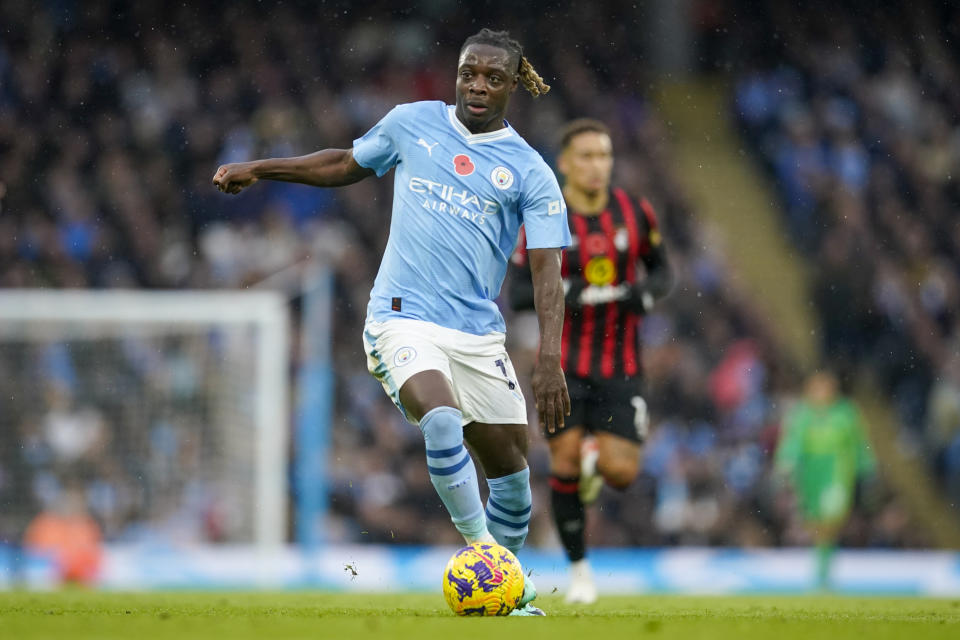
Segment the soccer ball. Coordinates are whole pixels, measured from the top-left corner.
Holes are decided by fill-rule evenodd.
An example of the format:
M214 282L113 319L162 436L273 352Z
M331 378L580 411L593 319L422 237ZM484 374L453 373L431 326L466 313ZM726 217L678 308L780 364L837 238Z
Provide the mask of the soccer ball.
M511 551L499 544L474 543L460 549L451 557L444 570L443 577L443 592L447 603L455 614L462 616L507 616L518 604L524 591L524 577L520 563Z

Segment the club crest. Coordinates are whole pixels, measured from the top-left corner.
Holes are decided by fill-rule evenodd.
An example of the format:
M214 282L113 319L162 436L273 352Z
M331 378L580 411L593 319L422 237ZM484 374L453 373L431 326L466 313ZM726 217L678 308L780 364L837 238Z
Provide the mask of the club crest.
M491 172L491 180L495 187L502 190L510 189L514 182L514 175L510 170L503 166L498 166Z
M412 347L401 347L396 352L394 356L394 364L398 367L404 366L416 358L417 354L416 350Z

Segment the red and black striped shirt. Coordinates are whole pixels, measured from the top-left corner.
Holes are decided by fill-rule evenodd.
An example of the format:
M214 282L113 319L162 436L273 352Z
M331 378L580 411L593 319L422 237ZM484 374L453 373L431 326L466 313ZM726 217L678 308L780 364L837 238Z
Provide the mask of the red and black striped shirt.
M567 213L573 241L563 254L562 277L573 286L579 280L583 286L615 285L635 282L643 258L660 245L660 234L656 215L648 200L631 198L621 189L615 188L611 192L607 208L598 214L584 215L571 210ZM641 371L638 333L642 318L641 314L628 310L621 301L602 304L566 307L562 338L562 368L569 375L580 377L607 378L639 375ZM522 266L528 265L523 235L513 258L514 265Z

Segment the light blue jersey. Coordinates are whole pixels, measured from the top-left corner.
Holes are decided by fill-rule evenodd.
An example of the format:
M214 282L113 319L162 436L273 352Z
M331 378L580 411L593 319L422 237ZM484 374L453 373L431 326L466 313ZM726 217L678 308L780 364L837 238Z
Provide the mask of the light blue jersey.
M367 317L381 322L393 318L411 318L478 335L505 331L503 318L494 300L499 295L509 257L515 246L521 224L526 230L527 248L566 248L570 240L564 201L555 176L539 154L509 126L490 133L471 134L455 115L454 107L437 101L398 105L364 136L354 141L353 154L357 163L381 176L396 166L394 199L389 239L371 295Z

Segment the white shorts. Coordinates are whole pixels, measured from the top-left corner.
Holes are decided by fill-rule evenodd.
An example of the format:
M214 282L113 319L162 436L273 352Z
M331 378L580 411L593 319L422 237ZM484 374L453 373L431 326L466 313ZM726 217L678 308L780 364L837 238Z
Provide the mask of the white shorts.
M493 424L527 424L526 406L515 372L504 345L505 335L497 332L479 336L443 327L429 322L407 319L394 319L383 322L368 320L364 328L363 340L369 372L380 381L386 392L409 421L417 423L404 409L399 398L399 392L405 382L415 374L429 370L439 370L450 382L465 425L474 422Z

